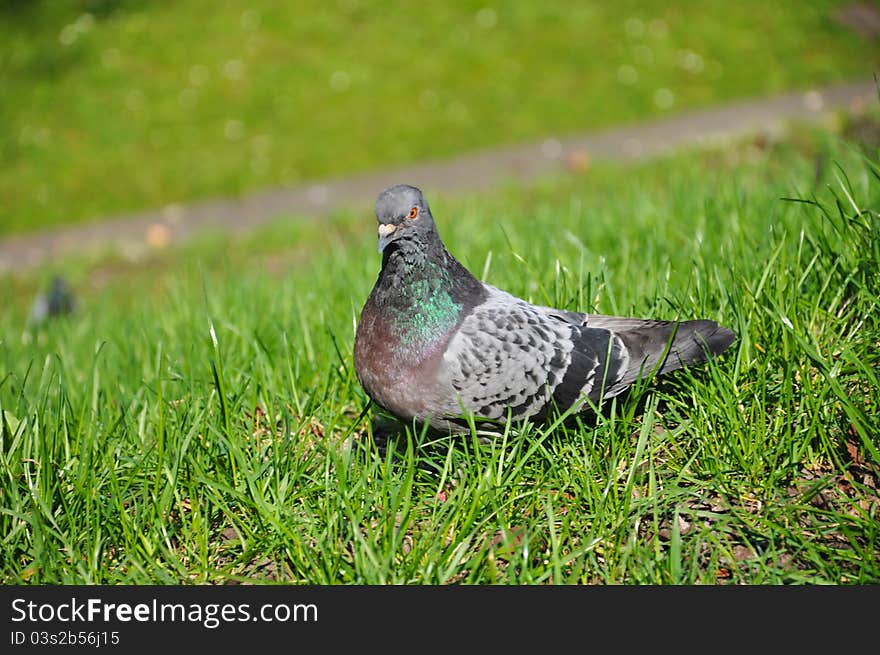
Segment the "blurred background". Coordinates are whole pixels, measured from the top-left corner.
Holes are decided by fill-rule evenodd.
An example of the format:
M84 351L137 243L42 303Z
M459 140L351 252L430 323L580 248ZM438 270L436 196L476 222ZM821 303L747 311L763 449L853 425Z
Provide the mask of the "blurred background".
M417 6L410 2L357 0L212 2L207 0L0 0L0 237L202 199L233 197L253 191L464 153L472 150L582 132L758 96L869 77L880 58L878 3L837 0L761 1L685 0L551 3L521 0L499 3L457 0Z

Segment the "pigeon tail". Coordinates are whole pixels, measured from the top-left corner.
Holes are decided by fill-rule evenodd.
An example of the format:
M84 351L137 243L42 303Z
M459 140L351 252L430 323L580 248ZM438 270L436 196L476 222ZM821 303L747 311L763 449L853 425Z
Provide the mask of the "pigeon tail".
M736 337L734 332L710 320L691 320L677 323L677 328L669 353L657 374L664 374L685 367L703 363L725 351L732 344Z
M725 351L736 338L735 333L711 320L664 321L597 315L587 315L586 326L608 329L621 340L628 355L629 369L622 372L614 386L621 388L656 371L656 375L662 375L685 367L703 363Z

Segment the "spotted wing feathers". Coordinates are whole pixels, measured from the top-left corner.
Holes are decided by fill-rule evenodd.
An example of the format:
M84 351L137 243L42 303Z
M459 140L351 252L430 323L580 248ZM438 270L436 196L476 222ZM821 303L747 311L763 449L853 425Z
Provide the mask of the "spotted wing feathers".
M468 315L449 344L443 358L443 374L454 389L461 407L449 407L450 412L465 410L489 419L505 419L509 411L512 418L543 418L554 405L564 410L575 404L581 406L601 388L601 378L608 361L619 357L620 344L614 342L609 332L572 324L495 288L489 287L488 299Z
M458 405L445 408L447 416L471 411L477 416L498 420L523 418L543 419L551 409L580 411L587 404L595 405L623 391L638 379L703 361L725 349L733 339L733 333L710 321L668 322L585 314L532 305L501 290L487 285L487 297L463 321L445 351L439 376L453 388Z

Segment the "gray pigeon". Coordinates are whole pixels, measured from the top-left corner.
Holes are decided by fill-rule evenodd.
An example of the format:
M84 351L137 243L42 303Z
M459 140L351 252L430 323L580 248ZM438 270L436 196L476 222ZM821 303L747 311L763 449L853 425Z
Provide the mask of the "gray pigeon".
M479 280L450 254L441 240L428 205L419 188L395 184L379 194L375 207L382 264L380 273L362 311L355 338L354 353L356 376L372 400L385 411L405 422L428 423L431 428L458 432L467 430L466 414L500 424L510 419L540 422L556 412L588 413L641 379L703 362L723 352L735 339L735 333L710 320L662 321L588 314L534 305Z
M28 321L28 325L41 325L51 318L71 313L75 307L75 300L72 292L64 278L57 276L52 279L50 287L45 293L41 293L35 298Z

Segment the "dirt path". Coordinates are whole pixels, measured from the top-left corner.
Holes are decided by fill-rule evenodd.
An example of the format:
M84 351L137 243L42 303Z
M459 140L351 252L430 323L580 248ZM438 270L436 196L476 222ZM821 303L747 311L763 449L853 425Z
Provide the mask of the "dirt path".
M357 207L368 213L379 190L397 181L414 184L436 192L470 191L507 181L528 180L578 164L584 156L592 161L633 159L659 154L677 147L759 131L772 131L793 120L815 121L830 111L857 108L877 100L877 87L873 80L850 84L737 103L705 111L684 113L670 118L562 139L550 138L534 143L470 153L458 158L333 179L299 187L258 192L238 199L222 199L125 215L73 227L12 237L0 242L0 273L37 265L72 252L142 249L169 241L178 243L203 230L249 230L281 215L317 216L344 207Z

